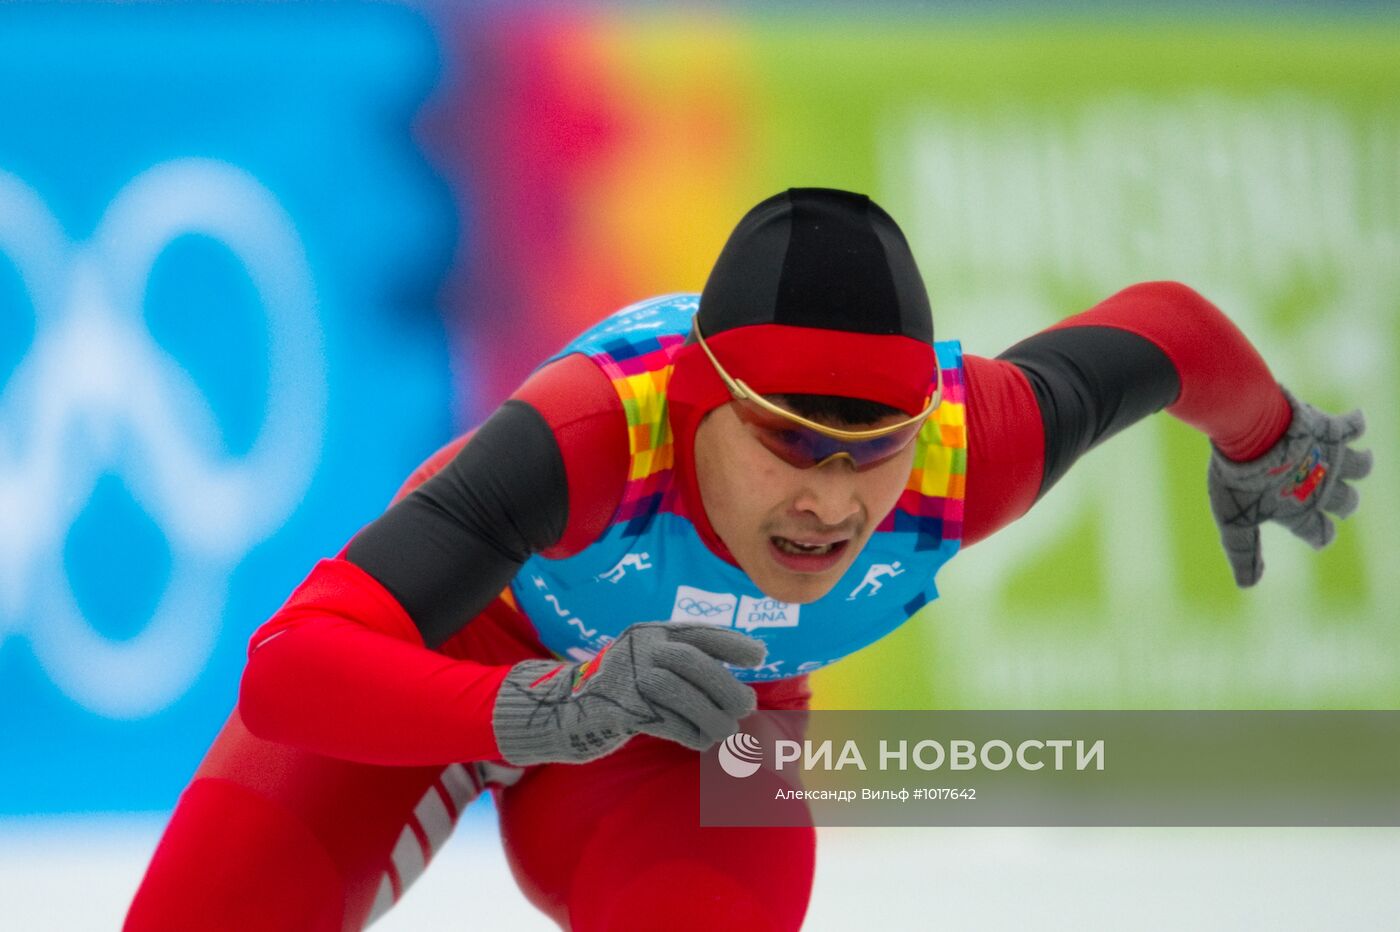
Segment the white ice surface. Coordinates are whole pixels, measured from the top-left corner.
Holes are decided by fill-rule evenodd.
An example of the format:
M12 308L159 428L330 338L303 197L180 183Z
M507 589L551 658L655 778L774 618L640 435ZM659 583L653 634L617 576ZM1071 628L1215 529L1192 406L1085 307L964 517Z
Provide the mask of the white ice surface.
M824 829L819 836L818 872L806 930L890 929L1361 929L1400 928L1400 830L1282 829ZM0 930L68 932L117 929L164 823L161 816L0 820ZM436 932L440 930L546 930L554 928L519 896L501 854L491 809L485 805L467 820L403 901L374 927L375 932Z

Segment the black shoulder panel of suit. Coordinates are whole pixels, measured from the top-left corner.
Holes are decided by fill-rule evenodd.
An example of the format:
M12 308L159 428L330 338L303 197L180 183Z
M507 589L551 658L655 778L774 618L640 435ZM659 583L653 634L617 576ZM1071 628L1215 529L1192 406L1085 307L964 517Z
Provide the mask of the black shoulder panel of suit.
M521 401L509 400L492 415L448 464L355 536L346 557L376 578L403 605L430 647L438 648L495 598L529 556L556 543L565 529L568 511L567 485L562 456L552 430L535 408Z
M1008 349L997 358L1011 362L1024 372L1038 401L1045 436L1044 467L1038 498L1051 488L1083 453L1122 429L1174 402L1180 391L1179 375L1167 355L1152 341L1122 329L1098 326L1074 326L1040 332Z

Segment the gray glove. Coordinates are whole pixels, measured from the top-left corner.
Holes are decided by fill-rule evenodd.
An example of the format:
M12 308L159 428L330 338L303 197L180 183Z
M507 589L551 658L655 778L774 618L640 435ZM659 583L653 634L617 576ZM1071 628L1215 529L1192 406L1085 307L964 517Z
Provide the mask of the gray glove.
M1332 416L1300 402L1284 389L1294 415L1286 432L1264 455L1246 462L1234 462L1213 449L1208 476L1209 501L1238 587L1250 587L1257 582L1263 571L1258 526L1268 519L1278 522L1319 550L1335 537L1335 526L1324 510L1344 519L1357 509L1359 493L1344 481L1366 477L1372 466L1372 452L1351 450L1350 443L1362 435L1366 424L1359 408L1344 416Z
M767 653L764 643L739 631L700 623L651 622L634 624L591 660L580 664L535 659L516 664L504 680L493 709L493 726L499 749L506 762L519 765L553 762L579 763L607 755L639 731L675 741L700 751L738 730L737 721L754 710L757 702L752 688L738 681L721 661L742 667L756 667Z

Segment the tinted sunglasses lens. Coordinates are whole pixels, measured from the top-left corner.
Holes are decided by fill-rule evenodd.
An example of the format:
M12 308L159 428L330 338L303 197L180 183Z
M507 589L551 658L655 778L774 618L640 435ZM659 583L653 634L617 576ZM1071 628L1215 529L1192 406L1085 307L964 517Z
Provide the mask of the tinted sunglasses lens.
M854 445L857 449L850 453L859 468L864 468L882 463L904 450L919 434L923 424L913 424L903 430Z
M850 457L859 470L878 465L902 451L919 432L921 424L912 424L908 428L880 437L862 441L841 441L753 407L740 404L741 416L765 448L791 465L804 468L818 464L835 455L844 453Z

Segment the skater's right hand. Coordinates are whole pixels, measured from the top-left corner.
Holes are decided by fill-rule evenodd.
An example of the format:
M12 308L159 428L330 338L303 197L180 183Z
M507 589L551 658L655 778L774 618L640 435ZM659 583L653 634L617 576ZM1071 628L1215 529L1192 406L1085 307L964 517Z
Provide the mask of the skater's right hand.
M583 664L533 659L516 664L503 682L493 710L493 729L504 760L516 766L550 762L582 763L609 754L634 734L647 733L702 750L738 730L737 721L754 710L757 701L752 688L738 681L723 663L754 668L762 662L767 649L761 641L735 630L701 623L646 622L632 625L595 657Z

